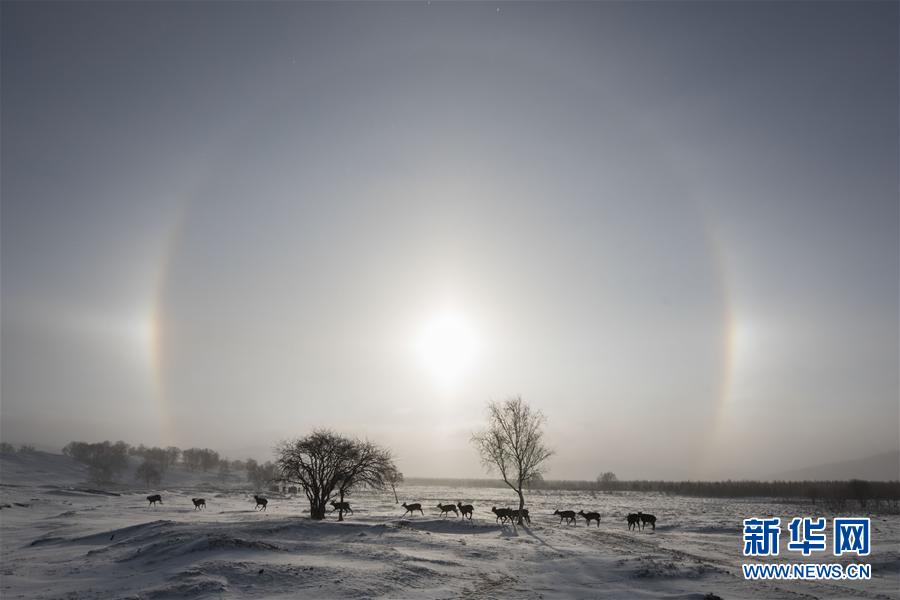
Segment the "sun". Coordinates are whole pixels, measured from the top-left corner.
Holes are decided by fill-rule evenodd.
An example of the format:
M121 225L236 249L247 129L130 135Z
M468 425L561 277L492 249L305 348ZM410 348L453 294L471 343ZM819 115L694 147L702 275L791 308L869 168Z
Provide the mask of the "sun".
M443 311L435 314L424 323L416 340L415 350L421 364L442 387L449 387L462 381L473 369L477 364L481 348L481 343L475 327L463 313L456 311Z

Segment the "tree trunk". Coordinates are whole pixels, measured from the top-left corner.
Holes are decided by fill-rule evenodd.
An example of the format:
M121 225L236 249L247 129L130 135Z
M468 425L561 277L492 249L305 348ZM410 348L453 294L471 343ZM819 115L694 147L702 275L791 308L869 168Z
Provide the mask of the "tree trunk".
M310 509L311 519L316 520L321 520L325 518L326 504L326 499L319 498L312 502L311 501Z
M339 522L344 520L343 517L343 509L344 495L344 491L342 488L340 491L340 497L339 501L340 501L339 507L340 507L338 511L339 512L339 516L338 520Z
M519 498L519 503L518 522L517 520L518 525L522 525L523 523L524 496L522 492L521 483L517 491Z
M399 504L399 500L397 495L394 483L391 483L391 487L395 497L395 503L398 504Z

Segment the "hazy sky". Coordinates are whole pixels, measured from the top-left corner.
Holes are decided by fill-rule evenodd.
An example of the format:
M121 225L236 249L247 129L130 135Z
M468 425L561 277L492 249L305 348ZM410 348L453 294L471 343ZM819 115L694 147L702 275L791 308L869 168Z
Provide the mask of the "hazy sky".
M898 2L379 3L2 2L2 439L60 446L72 439L214 447L231 457L270 458L273 443L324 425L390 445L406 475L479 476L483 472L468 437L484 422L484 403L518 393L547 415L547 441L556 449L548 478L591 478L608 469L624 477L748 477L884 451L900 446L898 161Z

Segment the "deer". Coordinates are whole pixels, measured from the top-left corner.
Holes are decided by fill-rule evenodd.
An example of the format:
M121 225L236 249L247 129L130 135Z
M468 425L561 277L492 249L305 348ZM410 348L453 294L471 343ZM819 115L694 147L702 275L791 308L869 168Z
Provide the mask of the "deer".
M404 502L401 504L406 510L403 515L404 517L407 513L411 514L415 511L419 511L424 517L424 513L420 503L416 503L408 504Z
M330 503L333 506L332 513L339 510L345 512L353 513L349 502L336 502L332 500Z
M457 501L457 506L459 509L462 518L468 517L469 520L471 520L473 515L474 507L470 504L464 505Z
M254 499L256 503L255 510L263 511L263 510L267 511L267 506L268 502L267 498L257 495L253 495ZM262 506L262 509L258 508Z
M575 511L567 510L561 511L557 509L553 514L560 516L560 525L565 518L567 524L572 524L577 526L576 515Z
M639 511L637 515L640 520L642 529L649 523L655 532L655 527L656 519L655 515L650 514L646 514Z
M437 507L441 512L441 517L445 516L447 513L452 512L458 516L458 512L457 507L453 504L442 504L438 503Z
M511 518L511 513L512 511L508 508L500 508L492 507L491 511L496 515L495 521L501 522L499 521L505 522Z
M589 527L591 521L596 520L598 529L600 522L600 514L596 512L590 512L586 513L581 509L578 514L586 519L587 525Z
M195 506L195 510L198 510L206 507L206 502L204 498L192 498L193 505Z
M640 518L639 514L635 513L629 513L626 518L629 530L636 529L640 526Z
M153 494L155 495L150 495L146 497L149 502L149 504L148 508L154 506L158 502L161 506L162 504L161 495L157 494Z
M523 508L521 511L518 509L510 509L510 518L513 519L518 520L521 514L521 518L529 524L531 523L528 509Z

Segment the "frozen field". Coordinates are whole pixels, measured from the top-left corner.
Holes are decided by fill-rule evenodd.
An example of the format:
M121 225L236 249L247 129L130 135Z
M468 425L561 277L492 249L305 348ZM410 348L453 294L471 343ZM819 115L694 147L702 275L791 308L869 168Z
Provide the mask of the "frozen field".
M118 496L85 490L74 471L68 484L40 483L40 474L7 468L3 474L0 503L13 505L2 509L2 598L461 598L701 598L710 593L727 598L900 598L900 517L873 514L873 580L866 582L744 582L741 573L741 519L750 516L816 516L811 506L736 500L726 501L628 493L532 492L528 499L533 521L531 527L498 526L489 508L514 504L514 494L493 488L459 489L405 486L398 490L401 501L422 502L426 515L404 519L391 494L360 492L349 498L356 512L343 523L309 521L304 498L270 496L268 512L256 513L250 494L234 490L162 486L163 505L149 510L143 489L118 489ZM596 510L602 514L601 527L560 526L553 509ZM461 501L476 505L475 518L471 523L453 517L439 518L436 503ZM658 515L657 531L628 532L623 515L640 510ZM205 496L208 510L194 511L190 497ZM791 552L780 559L794 561L801 555Z

